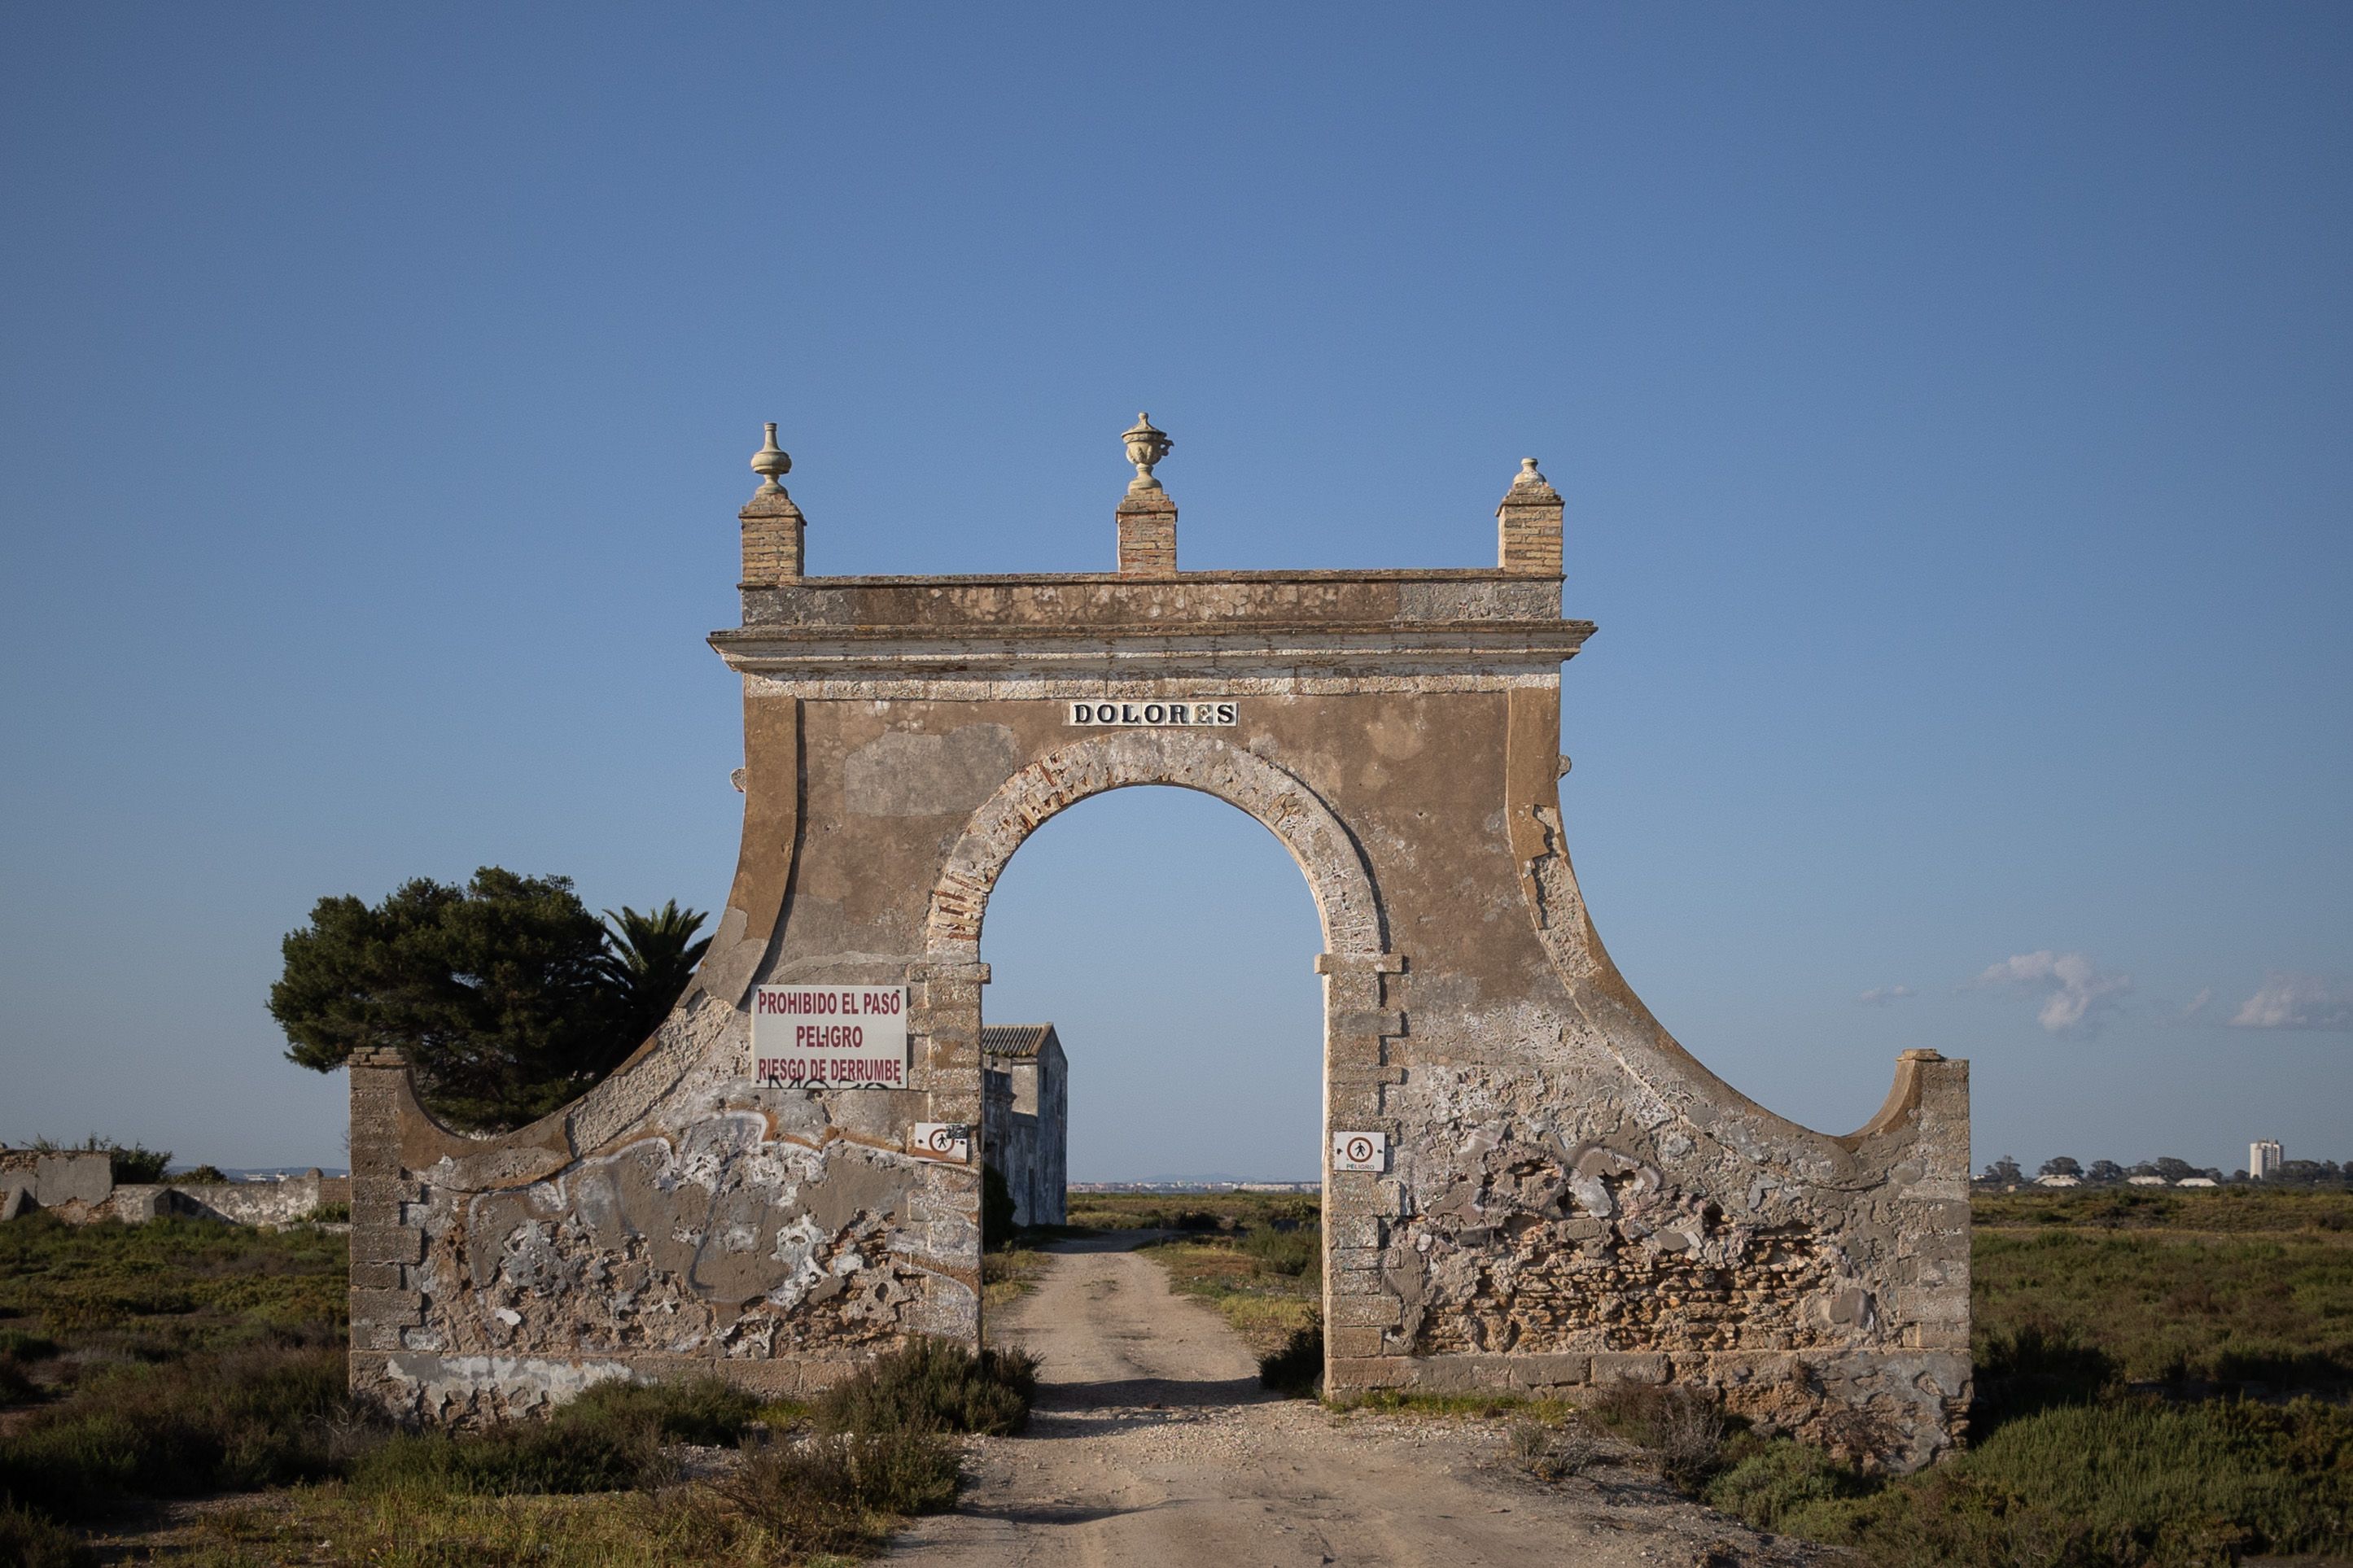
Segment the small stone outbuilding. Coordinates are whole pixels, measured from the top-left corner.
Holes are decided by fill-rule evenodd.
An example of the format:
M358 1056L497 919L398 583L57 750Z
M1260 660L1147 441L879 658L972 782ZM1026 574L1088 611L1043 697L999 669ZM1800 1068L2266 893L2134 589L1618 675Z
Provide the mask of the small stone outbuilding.
M984 1080L983 1143L986 1162L1002 1173L1013 1202L1017 1225L1062 1225L1067 1220L1067 1067L1055 1026L1048 1024L983 1026L981 1041Z

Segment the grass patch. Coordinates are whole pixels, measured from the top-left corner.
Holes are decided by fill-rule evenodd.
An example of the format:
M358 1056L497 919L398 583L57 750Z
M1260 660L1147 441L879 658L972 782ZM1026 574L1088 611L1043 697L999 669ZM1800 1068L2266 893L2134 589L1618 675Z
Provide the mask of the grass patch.
M1145 1250L1167 1271L1172 1290L1203 1299L1219 1310L1253 1352L1263 1359L1282 1353L1296 1336L1314 1329L1319 1336L1322 1287L1320 1214L1315 1199L1284 1194L1217 1194L1256 1201L1227 1205L1228 1211L1212 1216L1216 1224L1178 1239L1152 1244Z
M1489 1419L1533 1413L1539 1420L1565 1413L1567 1407L1550 1401L1533 1401L1522 1395L1479 1392L1444 1394L1393 1389L1375 1389L1324 1402L1329 1409L1435 1417Z
M1045 1269L1046 1255L1029 1247L1016 1246L1002 1250L985 1253L982 1259L983 1300L984 1311L1004 1307L1034 1290L1036 1278Z
M96 1559L70 1531L37 1513L0 1502L0 1563L25 1568L85 1568Z
M948 1342L919 1337L899 1351L878 1359L821 1394L814 1405L815 1423L826 1433L873 1436L898 1433L970 1433L997 1436L1016 1434L1026 1426L1035 1391L1036 1361L1022 1351L986 1349L976 1355Z
M2252 1235L2063 1229L1980 1231L1972 1247L1977 1325L1997 1338L2029 1331L2096 1346L2126 1382L2203 1383L2319 1388L2353 1385L2353 1234L2272 1230Z
M248 1489L324 1476L332 1466L333 1417L345 1394L342 1352L310 1346L199 1354L162 1363L115 1363L86 1373L66 1400L43 1407L0 1445L0 1498L60 1518L87 1517L113 1506L128 1496L187 1496L222 1489Z
M1704 1497L1761 1528L1845 1545L1886 1568L2206 1568L2253 1553L2353 1552L2353 1408L2308 1397L2266 1403L2234 1396L2252 1385L2273 1396L2301 1388L2342 1395L2353 1368L2353 1194L2247 1188L2193 1191L2115 1188L1978 1195L1973 1240L1978 1394L1973 1446L1925 1474L1892 1479L1869 1476L1811 1448L1735 1433ZM2153 1396L2151 1386L2178 1394L2224 1394L2198 1401Z
M367 1563L372 1568L673 1568L686 1563L761 1565L846 1562L845 1558L807 1555L744 1513L715 1487L698 1484L648 1493L508 1496L464 1494L426 1499L407 1494L363 1493L334 1486L301 1489L214 1513L165 1539L142 1541L142 1560L185 1568L271 1568L289 1563ZM891 1521L876 1521L876 1541Z
M1197 1232L1244 1230L1263 1225L1320 1226L1320 1197L1314 1194L1233 1193L1189 1194L1090 1193L1071 1194L1068 1199L1068 1229L1084 1232L1110 1230L1166 1229Z
M519 1422L472 1432L400 1433L360 1454L346 1469L354 1490L478 1495L573 1494L659 1487L674 1479L674 1468L663 1449L666 1444L734 1446L763 1414L758 1401L715 1377L654 1384L600 1382L541 1422Z
M822 1435L797 1444L772 1446L751 1456L741 1469L717 1489L740 1514L796 1558L818 1552L862 1553L881 1546L897 1516L939 1511L952 1505L959 1481L959 1458L955 1444L936 1432Z
M2211 1568L2251 1552L2341 1552L2353 1548L2353 1412L2308 1401L2282 1407L2224 1400L2186 1406L2147 1398L2052 1408L2005 1423L1978 1446L1928 1472L1884 1482L1791 1442L1735 1439L1733 1461L1704 1490L1704 1500L1760 1528L1852 1547L1884 1568L2026 1564L2033 1568Z
M347 1238L301 1227L275 1233L186 1218L168 1218L136 1226L105 1222L78 1227L37 1211L0 1226L0 1317L12 1330L81 1352L154 1360L178 1354L280 1342L342 1346L347 1334Z

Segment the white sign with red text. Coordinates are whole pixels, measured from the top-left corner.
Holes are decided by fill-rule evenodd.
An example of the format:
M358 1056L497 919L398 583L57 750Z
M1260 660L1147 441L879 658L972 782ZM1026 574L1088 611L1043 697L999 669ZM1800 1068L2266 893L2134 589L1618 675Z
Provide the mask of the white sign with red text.
M762 985L754 993L752 1030L753 1078L762 1087L905 1089L909 1065L906 989L900 986L827 985Z

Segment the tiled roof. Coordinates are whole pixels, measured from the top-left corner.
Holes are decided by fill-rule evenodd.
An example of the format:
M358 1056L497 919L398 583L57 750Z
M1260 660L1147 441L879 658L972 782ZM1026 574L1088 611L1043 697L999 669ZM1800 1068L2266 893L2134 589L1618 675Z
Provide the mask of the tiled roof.
M1055 1026L1049 1023L1001 1026L985 1026L982 1030L981 1048L984 1056L1028 1058L1036 1056Z

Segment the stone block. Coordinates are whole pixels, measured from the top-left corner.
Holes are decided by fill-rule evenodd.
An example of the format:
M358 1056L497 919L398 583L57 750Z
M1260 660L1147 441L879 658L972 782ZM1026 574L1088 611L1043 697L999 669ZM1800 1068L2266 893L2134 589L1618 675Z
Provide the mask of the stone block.
M1336 1269L1330 1275L1332 1293L1335 1296L1367 1296L1380 1294L1387 1289L1379 1269Z
M1328 1253L1328 1266L1334 1269L1378 1269L1383 1256L1382 1249L1376 1246L1346 1247L1335 1245Z
M1514 1386L1531 1391L1584 1385L1591 1381L1591 1355L1581 1353L1543 1352L1509 1356L1507 1369L1510 1381Z
M375 1225L355 1225L350 1237L350 1255L353 1261L412 1264L423 1261L427 1238L420 1230L400 1226Z
M400 1263L354 1260L350 1266L350 1285L353 1289L396 1290L404 1288L403 1268Z
M393 1328L410 1326L422 1322L425 1301L423 1293L408 1290L354 1288L351 1292L351 1314L355 1324L364 1321L379 1327Z
M1654 1352L1596 1352L1591 1356L1590 1377L1594 1384L1626 1383L1659 1384L1667 1381L1668 1359L1664 1354Z
M32 1205L30 1189L21 1184L13 1184L0 1190L0 1222L14 1220Z
M1378 1355L1383 1347L1383 1331L1378 1327L1329 1327L1326 1335L1328 1352L1335 1357L1357 1358Z
M1499 1355L1470 1353L1420 1357L1410 1361L1413 1387L1435 1394L1453 1394L1504 1388L1509 1383L1508 1363L1515 1358Z
M93 1206L104 1203L112 1192L111 1162L104 1152L41 1154L37 1164L36 1201L44 1208L57 1208L71 1202Z
M1407 1386L1413 1382L1413 1361L1406 1357L1388 1357L1342 1358L1335 1356L1327 1363L1327 1393Z
M1336 1191L1328 1211L1325 1225L1327 1243L1336 1249L1379 1249L1383 1239L1383 1224L1378 1216L1368 1212L1343 1212Z
M1336 1327L1362 1326L1391 1328L1402 1325L1402 1302L1394 1297L1377 1296L1335 1297L1332 1302L1330 1322Z

